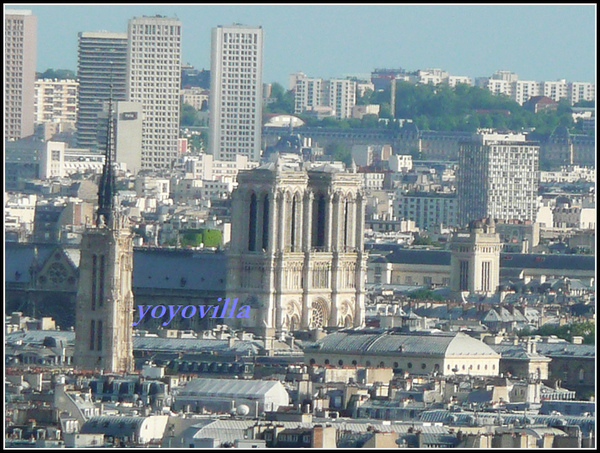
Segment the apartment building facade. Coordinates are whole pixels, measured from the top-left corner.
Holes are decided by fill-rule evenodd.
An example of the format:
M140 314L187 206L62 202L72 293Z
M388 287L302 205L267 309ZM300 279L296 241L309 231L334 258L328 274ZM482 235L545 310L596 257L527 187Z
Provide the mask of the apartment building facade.
M30 10L5 10L5 99L4 103L5 109L5 138L9 140L15 140L33 135L34 131L34 115L35 81L37 42L37 19Z
M141 159L142 169L169 170L178 156L180 108L181 54L181 20L160 16L131 18L128 23L127 76L127 101L141 103L143 112L142 153Z
M510 220L535 221L538 204L537 195L539 174L538 170L539 154L539 145L535 142L526 142L524 134L479 133L474 135L471 141L460 144L459 157L459 167L457 173L458 207L458 220L460 225L464 225L473 220L490 217L496 219Z
M327 107L331 109L331 113L338 119L352 118L352 110L356 103L357 82L349 79L333 79L327 80L320 78L311 78L302 73L297 73L290 76L291 83L295 83L293 88L295 93L295 113L298 114L319 110L320 108Z
M69 79L65 80L51 79L38 79L35 83L35 123L65 123L74 128L77 117L77 101L78 81Z
M414 191L407 192L399 188L396 193L396 198L394 204L394 216L399 219L410 220L414 221L417 228L424 230L431 230L435 227L441 225L453 227L457 225L457 194L453 193Z
M127 34L107 32L79 32L78 37L78 71L79 87L76 126L76 140L78 148L86 148L93 151L105 149L105 143L101 143L99 132L104 130L101 120L102 113L106 103L112 97L113 101L126 101Z
M259 162L261 153L262 93L263 31L262 27L254 27L235 24L228 26L219 26L212 29L211 38L211 69L209 150L216 160L235 160L237 154L246 156L252 161Z

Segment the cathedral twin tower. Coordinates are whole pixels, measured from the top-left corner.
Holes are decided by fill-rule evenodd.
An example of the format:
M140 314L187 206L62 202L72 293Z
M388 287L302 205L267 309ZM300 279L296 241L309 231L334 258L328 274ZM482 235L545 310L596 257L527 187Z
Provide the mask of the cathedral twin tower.
M366 273L366 255L363 248L365 199L362 190L362 175L334 171L328 166L307 170L299 168L285 169L278 163L271 163L250 171L241 172L238 176L238 188L232 193L232 239L228 262L227 296L251 307L250 318L237 320L241 328L249 329L267 336L287 331L332 327L356 327L364 325L364 280Z

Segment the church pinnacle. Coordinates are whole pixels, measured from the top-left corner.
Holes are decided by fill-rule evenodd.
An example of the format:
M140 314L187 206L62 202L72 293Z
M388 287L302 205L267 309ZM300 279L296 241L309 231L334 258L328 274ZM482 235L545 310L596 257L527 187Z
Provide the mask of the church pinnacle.
M101 178L99 183L98 198L97 225L108 225L115 210L114 197L116 194L116 187L112 156L113 148L112 99L112 83L111 85L111 95L109 99L106 149L105 160Z

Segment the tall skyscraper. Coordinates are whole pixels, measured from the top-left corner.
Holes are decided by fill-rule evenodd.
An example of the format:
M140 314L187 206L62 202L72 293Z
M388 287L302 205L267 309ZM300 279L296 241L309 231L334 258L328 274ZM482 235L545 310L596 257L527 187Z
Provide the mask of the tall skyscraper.
M118 212L115 201L116 191L113 164L113 144L112 121L108 121L106 157L98 193L98 207L96 223L93 227L87 228L82 237L76 310L75 343L74 363L77 368L87 370L101 370L109 372L132 372L134 367L133 355L132 320L134 308L132 286L133 254L133 235L126 217ZM112 112L109 106L109 119Z
M128 48L127 85L128 101L141 103L143 107L142 162L142 169L170 169L178 153L180 106L181 54L181 23L178 19L156 16L152 17L136 17L128 21Z
M469 142L461 144L459 150L459 166L457 176L458 208L459 224L464 225L474 220L490 217L497 219L510 220L535 221L538 207L538 169L539 147L536 142L526 141L524 134L479 133Z
M5 139L14 140L33 135L34 131L34 112L37 30L37 19L30 10L5 10L5 85Z
M252 27L236 24L229 26L219 26L212 29L210 109L210 150L216 160L234 161L237 154L241 154L256 162L260 160L260 154L262 118L262 89L263 27Z
M99 133L103 126L103 122L99 121L105 104L111 95L111 81L112 83L112 100L117 101L126 101L127 35L124 33L96 32L80 32L78 36L78 70L79 86L78 107L76 127L77 146L81 148L88 148L92 150L101 150L105 149L105 143L100 142ZM105 137L105 133L100 135Z

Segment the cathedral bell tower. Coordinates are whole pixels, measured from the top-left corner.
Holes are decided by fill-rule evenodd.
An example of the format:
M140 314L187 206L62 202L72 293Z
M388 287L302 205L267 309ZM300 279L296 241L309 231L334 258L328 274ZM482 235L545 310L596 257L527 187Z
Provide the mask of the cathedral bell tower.
M76 311L74 364L78 369L120 373L134 371L132 329L133 300L132 285L133 251L133 236L127 218L116 210L115 201L116 191L113 158L112 104L109 100L109 116L105 163L99 186L97 215L95 225L87 228L82 238Z
M365 202L360 174L337 171L326 166L306 170L299 164L290 168L278 161L238 174L238 186L232 195L232 238L228 261L227 298L239 298L239 304L251 307L249 318L232 320L242 328L252 330L261 335L272 336L291 331L331 328L358 327L365 325L364 288L366 269L366 254L363 247Z
M496 294L499 283L501 242L498 233L495 232L495 221L491 217L485 220L471 221L468 232L459 231L454 233L451 242L451 290L456 294L468 292L488 296Z

